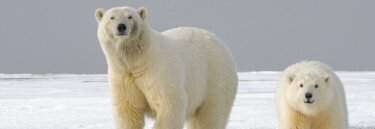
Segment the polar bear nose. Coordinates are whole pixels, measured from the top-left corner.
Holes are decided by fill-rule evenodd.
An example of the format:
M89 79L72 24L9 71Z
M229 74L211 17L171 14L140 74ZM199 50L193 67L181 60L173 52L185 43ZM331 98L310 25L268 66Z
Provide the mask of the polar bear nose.
M121 33L124 33L125 32L127 28L125 24L120 24L117 26L117 30Z
M311 99L313 95L311 94L313 93L306 93L305 95L306 99Z

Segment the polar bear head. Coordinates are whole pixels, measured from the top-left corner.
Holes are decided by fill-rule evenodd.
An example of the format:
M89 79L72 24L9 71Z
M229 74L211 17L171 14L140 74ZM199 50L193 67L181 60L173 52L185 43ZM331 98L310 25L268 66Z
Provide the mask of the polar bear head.
M149 45L148 41L149 35L149 29L145 21L147 14L147 8L143 7L137 9L130 7L115 7L108 10L107 11L101 8L97 9L95 13L95 16L98 23L98 38L103 51L106 57L107 61L111 66L115 66L122 69L125 63L133 63L141 57L143 56Z
M108 10L107 11L101 8L97 9L95 13L96 19L99 24L98 31L99 38L100 36L104 36L110 39L119 40L126 40L130 39L139 38L140 34L143 30L144 21L145 21L147 13L147 8L143 7L137 9L130 7L115 7Z
M307 115L312 116L318 113L328 107L332 102L334 92L331 84L331 75L323 70L315 69L306 69L295 73L287 75L287 80L289 85L286 87L286 91L285 95L287 104L288 104L294 109Z

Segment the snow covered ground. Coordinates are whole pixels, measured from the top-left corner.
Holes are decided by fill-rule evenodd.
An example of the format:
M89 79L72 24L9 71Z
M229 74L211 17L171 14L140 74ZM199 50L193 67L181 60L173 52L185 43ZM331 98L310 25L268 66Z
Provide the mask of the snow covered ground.
M0 129L114 129L109 92L106 80L106 75L41 75L19 74L14 75L0 74ZM280 74L279 72L248 72L244 73L239 73L240 82L237 96L231 116L228 129L273 129L277 128L277 117L274 102L274 93L277 80ZM350 124L352 129L375 129L375 72L337 72L345 86L347 96ZM153 120L147 120L146 127L148 129L152 127Z

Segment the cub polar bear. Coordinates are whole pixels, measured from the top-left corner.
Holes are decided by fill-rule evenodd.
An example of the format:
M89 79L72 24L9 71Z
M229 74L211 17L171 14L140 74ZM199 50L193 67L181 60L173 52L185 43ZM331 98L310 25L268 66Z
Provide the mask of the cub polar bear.
M289 66L284 72L278 84L276 96L277 106L279 118L279 129L348 129L348 121L346 103L344 89L341 82L329 66L316 61L309 61L307 62L302 62Z
M142 8L136 9L129 7L115 7L106 11L100 8L96 10L96 19L98 23L98 37L108 65L108 74L109 82L113 103L115 121L117 129L139 129L143 128L144 124L145 115L156 119L153 129L182 129L186 120L189 129L224 129L227 123L235 96L237 89L237 76L234 62L226 46L213 34L203 29L185 27L168 30L161 33L157 32L150 28L146 21L147 15L147 8Z

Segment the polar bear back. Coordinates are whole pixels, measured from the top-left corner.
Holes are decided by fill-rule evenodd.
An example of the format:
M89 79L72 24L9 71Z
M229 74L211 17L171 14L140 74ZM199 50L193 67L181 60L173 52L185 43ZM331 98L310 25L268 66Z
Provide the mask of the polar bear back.
M231 72L227 74L233 74L233 71L235 71L235 65L230 54L229 50L225 44L212 33L206 30L190 27L179 27L162 32L161 34L165 36L169 39L168 46L172 46L178 53L182 54L183 57L185 57L184 62L186 63L190 63L199 65L199 67L205 67L207 64L208 69L222 68L221 73Z

